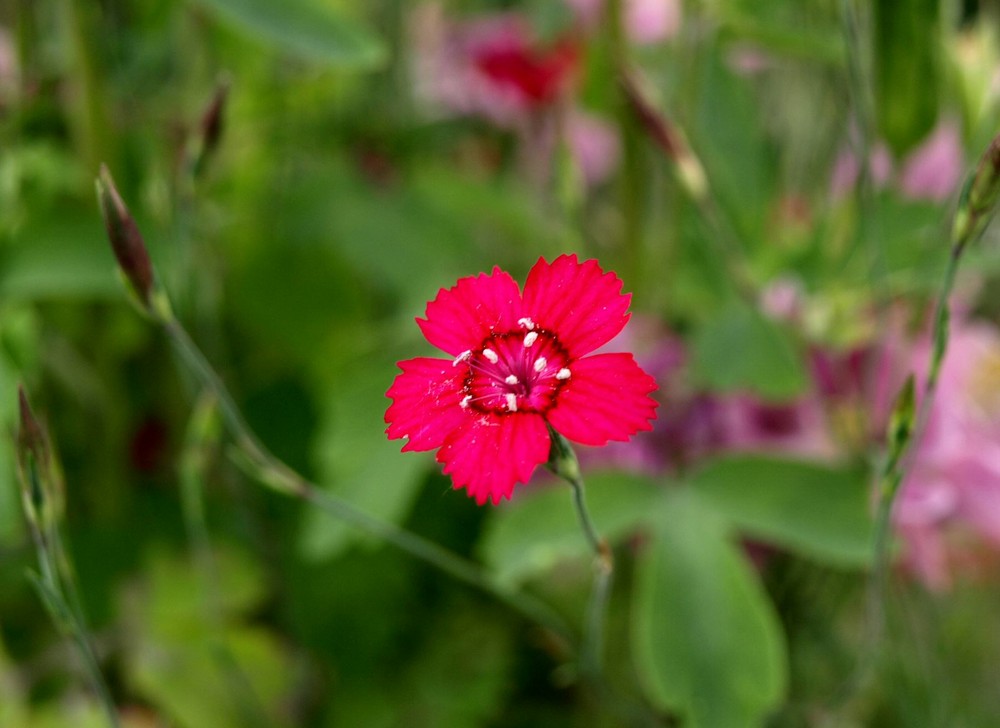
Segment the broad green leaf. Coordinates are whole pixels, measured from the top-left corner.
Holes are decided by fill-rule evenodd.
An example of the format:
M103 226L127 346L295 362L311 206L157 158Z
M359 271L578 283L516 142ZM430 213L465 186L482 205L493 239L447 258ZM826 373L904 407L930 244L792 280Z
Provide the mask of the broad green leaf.
M8 300L32 300L71 297L122 298L122 287L115 274L115 264L96 210L92 215L70 213L59 215L44 221L31 221L14 236L10 252L0 264L0 298Z
M829 466L767 456L746 455L728 457L710 462L692 475L689 482L700 498L749 535L828 563L846 566L864 566L871 558L872 519L870 515L869 480L864 470Z
M216 551L214 594L204 575L191 570L189 560L180 560L163 552L154 552L139 577L122 593L124 674L130 689L181 725L191 728L255 728L259 726L283 726L279 706L291 688L290 657L278 637L270 631L248 623L248 614L258 607L264 595L263 577L256 563L241 552L229 549Z
M563 559L588 554L589 548L575 510L571 488L561 481L544 486L534 486L515 497L513 501L497 508L482 542L482 556L501 581L515 583L547 570ZM586 476L586 501L595 526L602 537L615 540L631 532L646 519L663 492L663 488L647 478L623 473L596 473Z
M751 308L740 304L733 304L701 327L694 339L694 370L701 384L715 391L749 390L767 399L786 400L802 393L807 384L807 375L800 355L790 335L782 327Z
M874 4L875 77L877 117L881 133L896 153L904 153L922 139L932 128L937 120L941 74L940 61L940 30L941 0L877 0Z
M765 715L779 704L787 684L787 664L782 632L777 618L758 579L736 545L731 542L720 519L685 490L671 490L658 513L651 541L639 555L632 637L640 679L649 698L661 708L682 714L685 726L696 728L745 728L762 724Z
M432 623L426 625L421 648L411 652L406 663L396 665L396 669L374 676L361 674L342 682L342 692L335 694L332 701L333 710L329 726L363 726L374 728L413 725L413 716L420 716L419 725L470 728L494 723L502 709L501 702L510 688L510 671L513 661L511 633L502 623L483 619L480 610L474 607L461 607L440 613ZM456 676L461 676L460 687L456 688Z
M317 435L315 450L320 479L336 495L369 514L394 523L401 521L410 510L428 465L427 457L419 453L401 453L401 441L390 441L385 434L384 412L390 403L384 395L398 372L390 351L375 361L356 362L336 377L330 392L321 430ZM363 532L316 509L310 509L305 512L300 544L304 554L311 558L330 558L365 536Z
M369 68L383 63L387 56L387 49L379 38L319 0L285 0L281 3L270 0L193 0L216 12L222 19L235 25L262 41L303 58L340 67Z

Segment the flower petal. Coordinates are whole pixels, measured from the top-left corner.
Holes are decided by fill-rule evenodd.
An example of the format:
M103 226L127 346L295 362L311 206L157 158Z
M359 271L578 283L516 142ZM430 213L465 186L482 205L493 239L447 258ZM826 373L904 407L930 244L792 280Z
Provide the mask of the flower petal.
M530 271L524 287L523 302L524 316L531 318L540 327L555 333L572 358L584 356L606 343L622 330L629 318L627 311L631 298L630 294L621 294L622 282L614 273L604 273L594 259L579 263L575 255L561 255L550 264L541 258Z
M511 496L516 483L526 483L538 465L547 461L550 447L550 439L545 422L540 415L530 413L503 415L475 412L448 439L437 454L437 460L445 465L443 473L451 475L455 488L463 488L481 505L490 499L495 504Z
M517 320L522 316L519 286L509 274L496 266L490 275L482 274L478 276L462 278L451 289L441 289L436 298L427 305L425 319L418 318L417 322L428 341L449 354L456 356L467 350L478 348L485 338L495 330L502 333L517 329Z
M631 354L615 353L589 356L572 363L570 378L558 394L555 406L546 415L549 425L569 439L586 445L603 446L610 440L624 441L639 431L653 429L650 423L656 416L655 410L658 404L649 394L657 388L655 381L638 366Z
M390 439L409 438L402 451L424 451L440 447L449 435L462 425L470 416L470 412L459 405L464 395L464 379L467 373L461 368L454 367L451 361L433 358L415 358L398 363L403 372L397 376L385 396L394 400L385 413L386 431Z

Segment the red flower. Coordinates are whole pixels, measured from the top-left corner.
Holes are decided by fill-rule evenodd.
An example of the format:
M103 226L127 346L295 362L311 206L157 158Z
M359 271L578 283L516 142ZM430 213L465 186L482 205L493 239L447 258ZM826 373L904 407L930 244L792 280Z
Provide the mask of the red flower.
M618 334L627 322L630 295L621 293L622 283L614 273L604 273L594 259L580 263L575 256L561 255L550 264L541 258L530 271L522 293L510 275L496 267L490 275L464 278L427 305L426 319L416 319L428 341L455 358L418 358L400 362L401 371L386 394L394 401L385 414L390 439L407 438L403 451L439 450L436 457L457 488L463 488L481 504L510 497L516 483L526 483L537 466L547 461L551 444L547 424L570 440L597 447L611 440L625 441L638 431L651 429L657 403L648 395L657 388L654 380L636 364L631 354L609 353L586 356Z
M540 106L554 102L564 93L579 62L579 50L571 41L563 41L553 48L544 50L530 47L520 36L500 37L496 43L477 49L473 59L475 65L487 79L500 88L511 91L524 102L525 106Z

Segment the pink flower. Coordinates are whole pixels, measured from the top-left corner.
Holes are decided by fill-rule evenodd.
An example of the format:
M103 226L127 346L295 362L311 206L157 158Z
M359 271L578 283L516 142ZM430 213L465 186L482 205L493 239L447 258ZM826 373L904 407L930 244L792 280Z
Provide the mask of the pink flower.
M1000 547L1000 395L1000 333L991 324L954 318L947 354L941 371L936 399L894 508L893 521L905 543L904 557L908 566L931 588L942 589L949 585L952 573L961 561L961 553L955 546L969 539L955 541L958 536L976 535L975 543ZM925 376L933 344L927 335L910 348L896 353L916 369L918 384Z
M938 125L922 144L909 155L903 165L900 181L900 186L904 194L913 199L924 199L937 202L946 200L953 192L961 180L964 167L964 155L958 125L953 121L945 121Z
M623 24L629 39L636 44L651 44L674 37L679 29L682 17L682 5L680 0L626 0L623 4ZM567 3L576 14L583 26L590 31L596 31L604 20L606 2L602 0L567 0Z
M502 127L515 127L533 112L557 105L570 95L580 63L580 50L572 39L565 38L548 47L537 42L526 19L515 14L490 15L462 21L445 18L439 4L427 4L414 14L415 82L417 95L431 105L456 114L481 116Z
M530 271L522 292L509 274L495 267L492 273L460 279L454 287L441 290L417 322L428 341L454 358L416 358L398 363L402 370L386 394L394 401L385 414L389 439L408 438L403 451L438 451L436 457L457 488L463 488L480 504L510 497L516 483L526 483L537 466L547 461L550 448L549 426L574 442L595 446L626 440L639 431L651 429L657 403L648 395L657 388L654 380L638 366L630 353L589 354L619 333L627 322L630 295L621 293L622 281L612 273L604 273L595 260L579 263L575 255L561 255L550 264L541 258Z
M849 148L845 148L837 157L831 177L830 186L830 195L837 200L842 199L847 196L857 183L860 172L860 168L857 157ZM892 174L893 163L891 154L887 146L881 142L877 142L871 150L869 157L869 168L871 179L875 189L880 189L885 186Z

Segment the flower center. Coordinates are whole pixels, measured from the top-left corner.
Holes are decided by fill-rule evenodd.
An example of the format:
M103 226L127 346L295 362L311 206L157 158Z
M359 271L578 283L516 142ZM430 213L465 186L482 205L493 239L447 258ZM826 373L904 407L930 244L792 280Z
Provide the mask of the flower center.
M491 335L477 349L464 352L455 359L454 365L465 365L469 369L460 406L500 414L523 412L543 413L553 406L557 393L571 376L568 355L553 334L536 328L531 319L523 318L519 322L523 330Z

